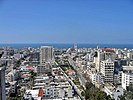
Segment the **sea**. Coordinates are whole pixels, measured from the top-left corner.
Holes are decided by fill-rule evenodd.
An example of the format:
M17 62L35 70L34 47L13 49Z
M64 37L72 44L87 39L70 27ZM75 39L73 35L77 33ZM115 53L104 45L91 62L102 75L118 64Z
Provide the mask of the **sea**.
M36 44L38 43L34 44L24 44L20 43L22 44L0 44L0 47L6 47L21 48L28 48L26 47L39 48L41 46L53 46L55 48L67 48L65 49L70 48L74 47L74 44L69 44L71 43L67 44L63 43L61 44L55 43L57 44L51 43L40 43ZM77 46L77 48L96 48L97 46L101 48L115 48L122 49L126 48L129 49L133 49L133 44L91 44L87 43L89 44L85 43L83 44L76 44Z

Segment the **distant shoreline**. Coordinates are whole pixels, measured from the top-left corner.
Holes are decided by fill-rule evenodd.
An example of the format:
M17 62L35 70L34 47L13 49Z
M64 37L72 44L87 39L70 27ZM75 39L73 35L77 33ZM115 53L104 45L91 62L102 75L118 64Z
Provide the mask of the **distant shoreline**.
M53 46L55 48L70 48L74 47L74 43L2 43L1 42L0 47L6 47L21 48L30 47L35 48L39 48L41 46L45 46L45 45L49 46ZM122 49L126 48L129 49L133 49L133 44L96 44L82 43L78 43L77 46L79 48L96 48L98 46L101 48L106 48L104 47L109 48L118 48Z

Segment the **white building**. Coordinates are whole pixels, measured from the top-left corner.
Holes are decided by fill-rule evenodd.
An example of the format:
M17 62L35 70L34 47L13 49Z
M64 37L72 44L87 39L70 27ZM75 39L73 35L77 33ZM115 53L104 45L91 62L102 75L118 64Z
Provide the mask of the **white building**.
M122 68L124 71L128 71L129 73L129 71L133 73L133 66L122 66Z
M4 67L0 67L0 100L6 100L5 89L5 68Z
M133 84L133 66L122 66L123 71L121 73L121 80L122 86L126 91L126 87L130 85L131 84Z
M59 86L55 87L57 86L53 86L45 87L44 90L44 98L46 99L48 98L55 99L57 98L60 99L58 98L63 99L67 97L68 98L73 98L73 91L71 87L66 85L66 87L62 86Z
M113 99L116 100L121 100L118 98L124 94L123 88L119 86L119 87L116 88L116 87L111 84L106 84L104 87L104 92L108 95Z
M42 65L46 63L44 62L49 62L53 61L53 47L49 46L41 46L40 51L40 64Z
M52 80L54 80L47 76L43 77L45 76L39 76L37 77L36 78L34 82L35 82L33 89L36 90L40 88L44 89L43 90L43 99L53 99L51 100L56 99L64 99L64 97L66 98L70 98L73 99L73 93L74 95L73 90L73 89L70 84L69 82L68 82L64 79L62 79L66 77L60 76L55 76L55 80L53 83ZM61 82L60 79L63 80L61 79L65 80ZM65 99L67 100L69 99Z
M133 59L133 52L129 52L128 51L127 56L129 59Z
M40 96L39 98L39 89L37 90L26 90L26 91L23 97L24 99L25 100L42 100Z
M107 59L107 60L101 62L101 73L103 74L104 78L104 82L107 83L105 82L109 82L113 83L114 77L114 63L111 59Z
M104 81L103 74L102 76L99 72L98 74L96 73L94 74L92 74L92 83L95 84L97 83L102 84Z
M94 58L94 62L96 66L96 69L99 73L100 69L100 65L101 61L109 59L114 60L116 56L115 53L115 51L114 50L109 48L104 48L106 49L98 49L96 53Z
M126 87L130 85L131 84L133 84L133 73L122 72L122 86L126 91Z
M100 63L103 59L104 61L104 53L99 50L96 52L96 56L94 58L95 67L98 72L100 71Z

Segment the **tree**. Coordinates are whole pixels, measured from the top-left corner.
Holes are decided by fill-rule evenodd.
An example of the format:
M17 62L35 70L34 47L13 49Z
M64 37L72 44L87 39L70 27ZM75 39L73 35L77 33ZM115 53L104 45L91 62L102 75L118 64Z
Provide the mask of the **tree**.
M85 96L85 92L83 90L81 93L82 96Z
M86 85L86 89L90 89L93 85L91 82L87 82Z
M129 91L133 92L133 84L129 84L131 85L127 86L127 91Z
M30 70L31 78L32 79L34 79L37 74L38 73L36 73L32 70L31 72Z
M92 83L88 82L89 83L86 83L85 98L87 100L111 100L110 96L106 96L108 95L104 92L102 91L99 90L101 89L96 88Z
M124 95L119 97L120 99L121 100L126 100Z

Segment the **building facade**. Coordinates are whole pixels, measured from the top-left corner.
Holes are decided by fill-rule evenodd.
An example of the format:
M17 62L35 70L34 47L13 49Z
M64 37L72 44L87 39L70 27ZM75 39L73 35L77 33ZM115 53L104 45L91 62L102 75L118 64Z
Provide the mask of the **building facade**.
M122 86L126 91L127 87L128 86L131 84L133 84L133 73L123 72L122 73Z
M104 77L104 81L105 83L108 82L113 83L114 79L114 63L111 59L107 59L107 60L101 62L101 72Z
M46 62L50 62L53 61L53 47L49 46L41 46L40 51L40 64L42 65L46 63Z

